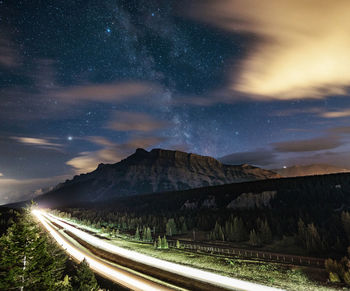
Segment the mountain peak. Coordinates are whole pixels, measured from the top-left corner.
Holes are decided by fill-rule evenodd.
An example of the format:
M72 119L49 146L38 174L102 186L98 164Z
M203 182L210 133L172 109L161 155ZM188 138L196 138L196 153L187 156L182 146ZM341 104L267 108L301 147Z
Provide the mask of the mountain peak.
M148 153L148 151L142 148L137 148L135 152L135 154L143 154Z
M112 164L100 164L96 170L90 173L74 177L74 179L61 184L46 195L58 195L65 196L70 199L75 199L87 201L102 200L116 197L150 193L155 192L160 192L182 190L207 186L224 184L273 178L279 178L280 176L274 172L246 165L225 165L211 157L178 151L157 148L149 151L139 148L133 154L118 163Z

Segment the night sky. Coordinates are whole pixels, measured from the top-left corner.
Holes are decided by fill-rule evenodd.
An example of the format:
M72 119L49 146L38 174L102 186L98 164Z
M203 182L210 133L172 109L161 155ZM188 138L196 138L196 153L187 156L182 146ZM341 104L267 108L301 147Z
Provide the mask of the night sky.
M76 174L91 171L101 162L113 163L133 153L137 147L175 149L216 157L231 155L228 159L233 164L248 163L271 169L298 164L323 163L350 168L350 102L349 98L350 72L350 1L311 0L307 1L243 0L164 1L142 0L135 1L17 0L0 0L0 204L27 198L29 193L41 194L40 188L51 186Z

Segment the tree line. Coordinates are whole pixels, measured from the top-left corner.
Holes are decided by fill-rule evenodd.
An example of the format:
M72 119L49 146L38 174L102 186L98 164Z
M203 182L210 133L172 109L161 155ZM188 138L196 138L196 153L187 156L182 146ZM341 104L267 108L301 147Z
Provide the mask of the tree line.
M113 237L123 237L148 242L154 242L158 236L166 236L171 237L189 233L195 230L207 232L207 241L242 242L247 243L253 247L260 247L282 239L287 236L294 238L295 244L304 249L307 254L314 255L320 255L329 252L340 255L346 248L350 241L350 214L345 211L332 217L338 226L334 229L328 229L322 225L314 223L308 215L300 213L296 216L284 217L278 217L270 213L237 211L228 213L223 211L208 211L204 212L198 211L182 211L165 214L151 214L127 212L110 212L105 210L91 209L68 208L63 210L53 210L54 214L94 228L99 229ZM349 236L341 235L346 232ZM284 226L288 221L288 227Z
M88 290L99 290L99 286L93 273L85 260L75 267L73 271L68 272L70 264L67 256L58 246L46 233L33 218L29 207L19 212L15 211L13 213L15 217L5 233L0 238L0 290L60 290L64 291L75 290L83 291Z

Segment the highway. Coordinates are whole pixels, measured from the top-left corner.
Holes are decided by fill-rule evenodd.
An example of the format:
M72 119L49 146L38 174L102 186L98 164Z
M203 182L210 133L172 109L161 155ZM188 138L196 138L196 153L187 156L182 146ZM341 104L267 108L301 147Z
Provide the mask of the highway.
M101 260L81 249L72 244L47 222L44 216L41 212L37 211L33 211L33 213L38 220L42 223L45 228L49 233L57 242L71 257L80 262L85 258L87 261L91 269L102 276L116 283L133 290L162 291L178 289L179 288L170 288L158 283L152 281L136 274L125 271L124 269L120 269Z
M133 285L130 289L137 290L170 290L162 286L163 289L149 285L149 281L145 287L146 283L141 280L129 277L124 274L120 278L120 275L112 272L112 270L106 270L106 265L100 263L91 257L87 257L76 248L71 246L66 246L62 238L45 220L45 218L50 221L70 232L81 240L94 247L127 260L131 261L135 264L139 264L143 266L147 266L150 270L157 270L161 273L164 272L172 274L176 277L182 277L184 281L190 281L197 282L203 286L207 286L209 291L212 285L213 289L224 290L271 291L280 289L270 287L233 278L224 276L194 268L162 260L133 251L118 247L107 241L96 237L87 233L68 224L62 219L38 210L32 212L43 224L52 236L57 240L59 244L63 246L70 255L81 261L85 256L89 263L91 268L98 273L102 273L105 277L110 278L115 281L119 280L120 284L127 287Z

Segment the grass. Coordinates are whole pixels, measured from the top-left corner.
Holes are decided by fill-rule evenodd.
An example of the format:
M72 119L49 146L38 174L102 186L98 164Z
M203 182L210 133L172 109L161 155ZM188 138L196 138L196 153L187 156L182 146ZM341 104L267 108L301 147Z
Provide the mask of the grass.
M251 260L245 260L228 258L223 256L214 256L199 252L195 253L190 252L180 249L154 249L153 246L141 243L127 241L119 239L113 239L112 241L115 245L169 261L202 269L223 275L276 287L288 290L338 290L341 288L334 286L326 285L326 282L316 282L311 278L314 277L325 279L325 271L313 268L288 266L276 263L269 263Z
M199 252L195 253L181 249L169 248L171 249L155 249L152 245L129 240L124 237L113 238L110 242L118 246L172 262L190 266L227 276L289 290L311 291L342 290L348 290L340 286L327 284L327 275L325 270L307 267L301 267L286 265L278 263L256 261L254 260L246 260L224 257L226 256L215 255ZM103 235L98 229L93 231ZM88 228L83 226L79 224L81 227ZM93 230L91 227L87 229Z

